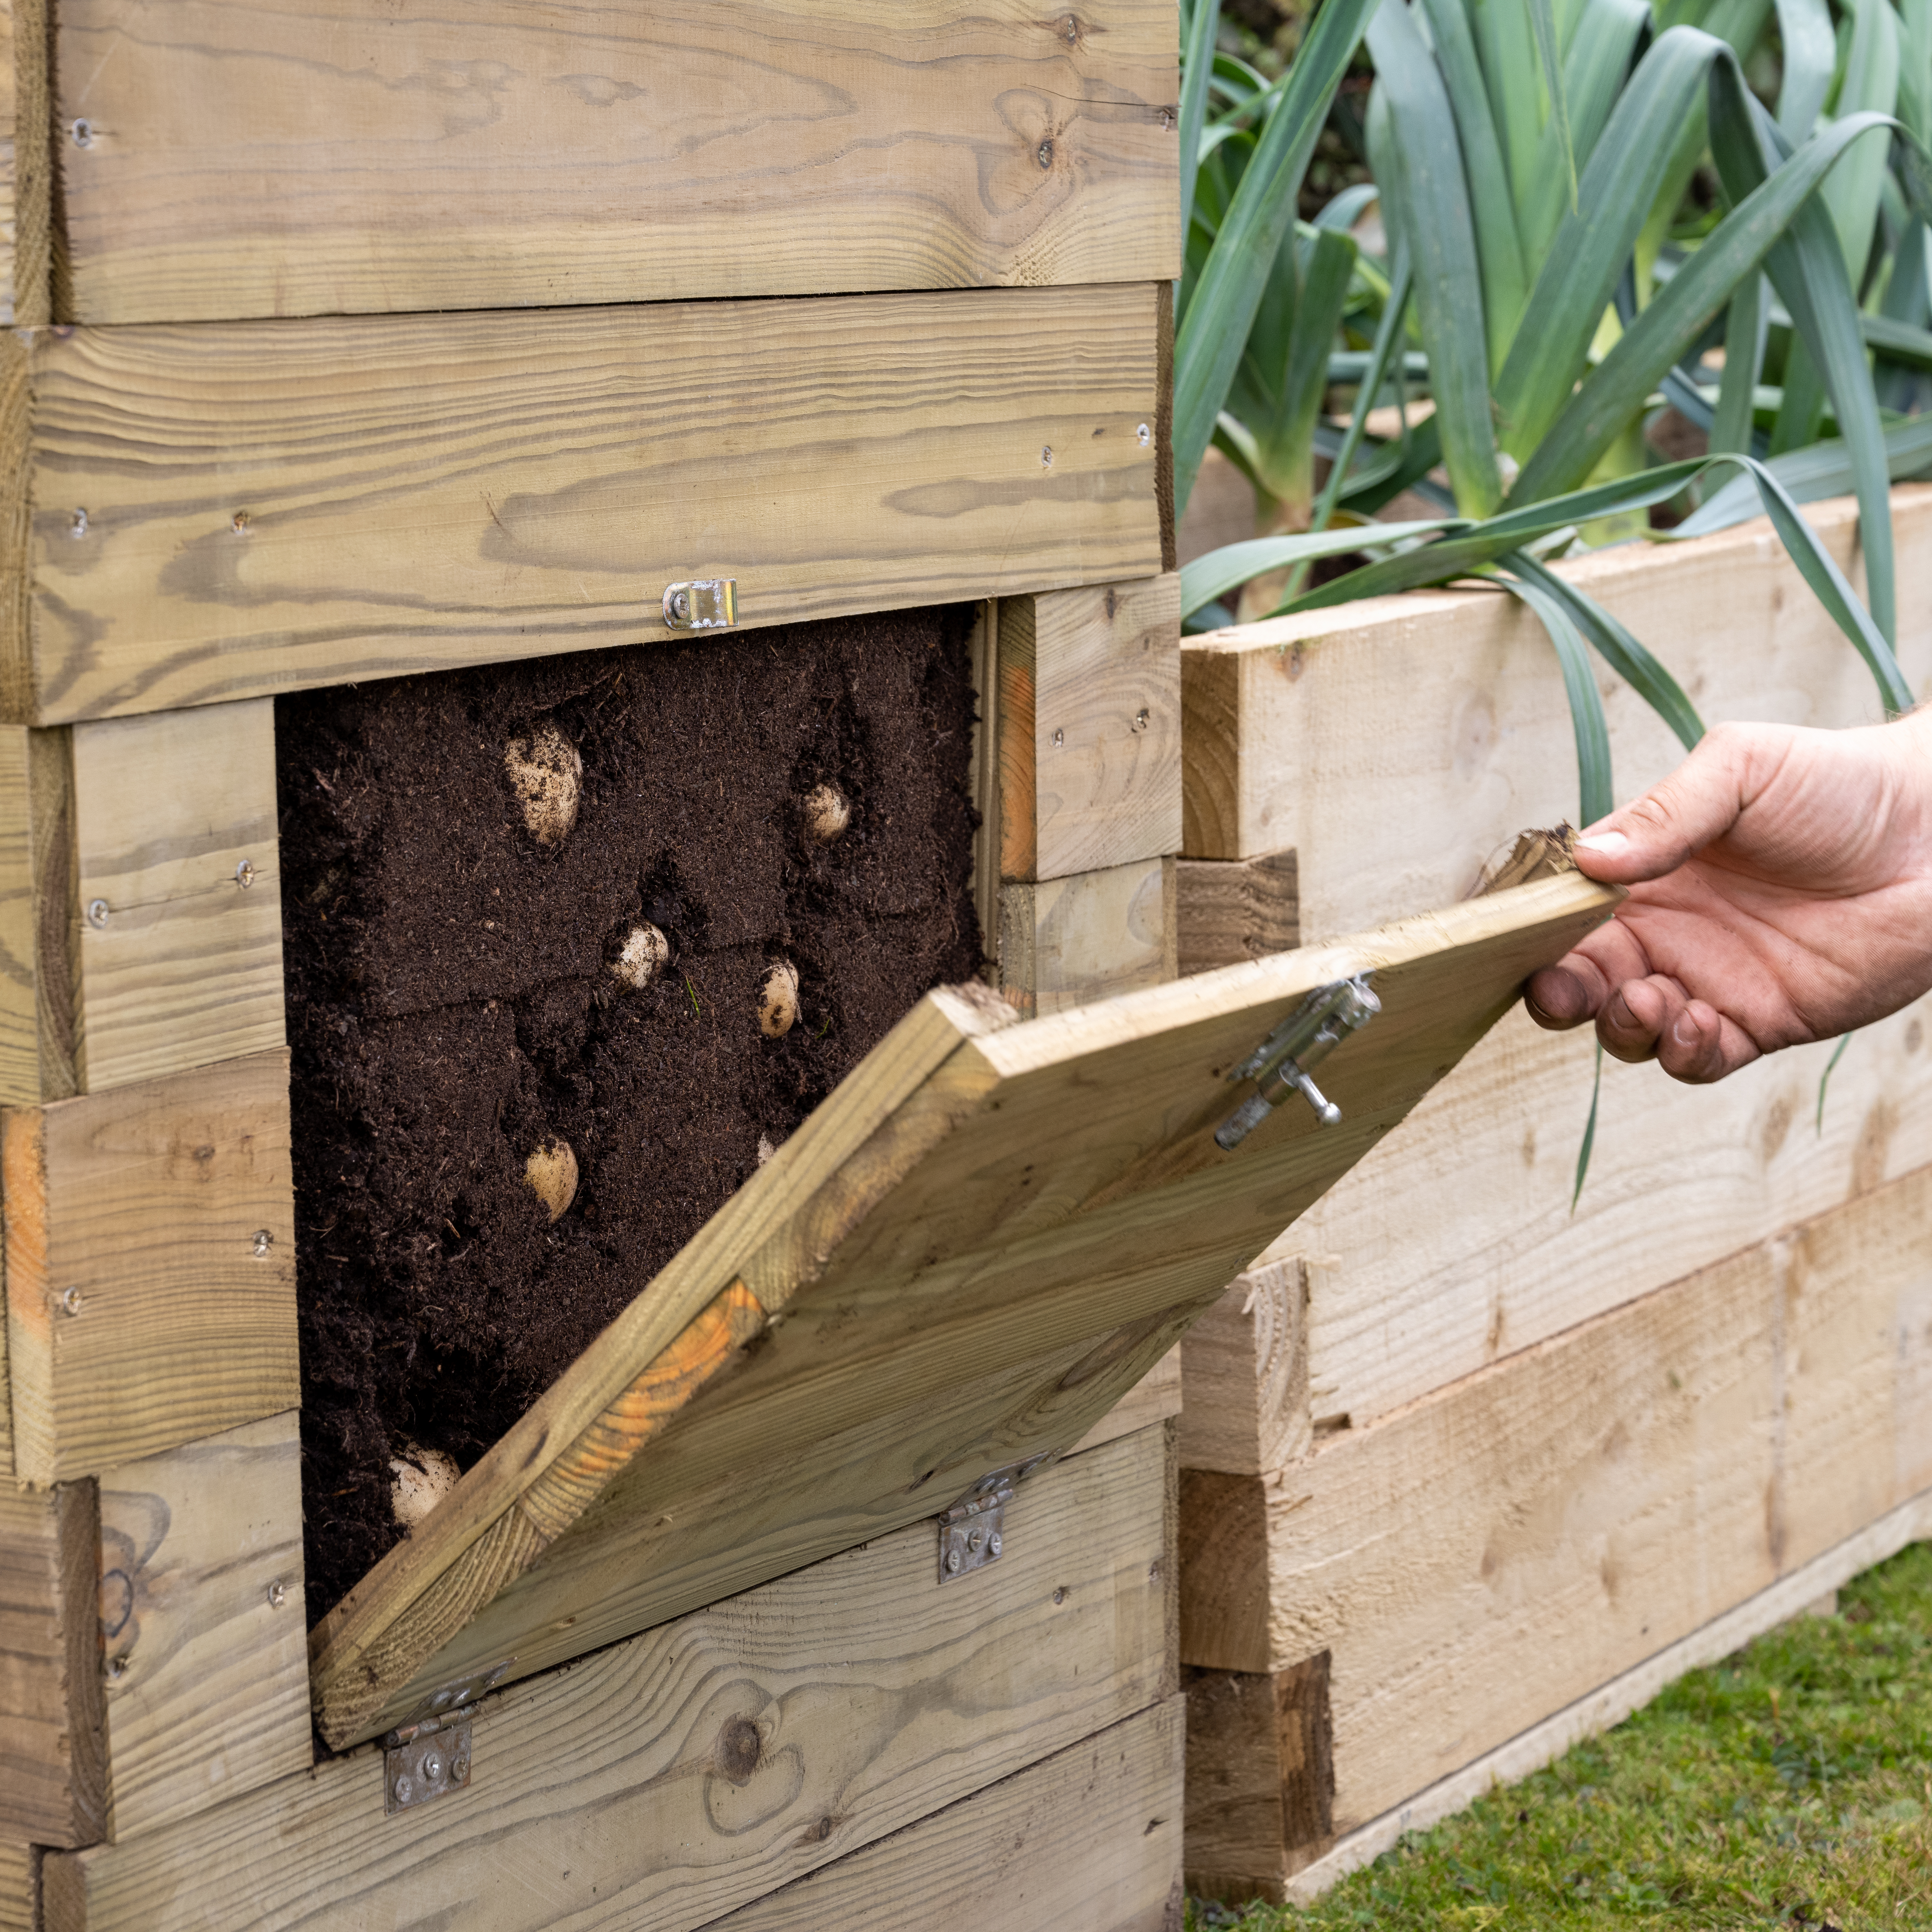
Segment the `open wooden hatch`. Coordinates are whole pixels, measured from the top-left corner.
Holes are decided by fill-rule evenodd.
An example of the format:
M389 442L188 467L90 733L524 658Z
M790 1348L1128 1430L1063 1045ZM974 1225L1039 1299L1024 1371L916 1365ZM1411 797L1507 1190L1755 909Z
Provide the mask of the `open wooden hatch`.
M314 1632L311 1685L322 1736L341 1748L952 1506L995 1471L1014 1472L1072 1446L1250 1259L1391 1129L1514 1001L1525 978L1609 915L1618 896L1573 873L1521 886L1346 942L1280 954L1024 1024L992 994L954 988L928 995L411 1535L371 1571ZM1381 1012L1334 1047L1319 1076L1341 1119L1330 1126L1294 1091L1231 1150L1215 1135L1256 1085L1229 1076L1312 992L1369 972Z

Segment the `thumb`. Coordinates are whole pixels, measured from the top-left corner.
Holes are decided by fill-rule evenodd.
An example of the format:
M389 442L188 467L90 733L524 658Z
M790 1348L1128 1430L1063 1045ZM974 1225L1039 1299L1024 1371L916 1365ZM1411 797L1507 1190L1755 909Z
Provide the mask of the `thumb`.
M1575 841L1575 862L1588 876L1608 883L1627 884L1656 878L1672 872L1735 825L1748 802L1749 769L1755 747L1750 730L1720 726L1708 734L1675 772L1637 800L1586 829Z

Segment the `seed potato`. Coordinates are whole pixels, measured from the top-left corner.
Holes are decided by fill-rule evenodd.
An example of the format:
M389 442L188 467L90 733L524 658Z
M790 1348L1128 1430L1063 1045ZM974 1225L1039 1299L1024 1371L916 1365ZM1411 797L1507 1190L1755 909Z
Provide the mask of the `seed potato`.
M797 1019L799 1010L799 979L795 967L782 959L772 964L764 980L760 1002L759 1021L760 1030L767 1037L778 1038L788 1033Z
M536 725L527 736L510 740L505 752L505 768L521 808L527 828L539 844L550 848L560 846L577 823L581 790L582 760L580 753L554 722L546 719Z
M664 934L653 925L642 921L630 930L618 958L610 966L610 972L628 988L640 991L646 988L668 960L670 947Z
M802 812L807 832L811 838L819 844L829 844L837 840L848 828L851 818L850 802L837 788L830 784L820 784L806 794L802 802Z
M579 1184L579 1168L577 1157L568 1142L553 1135L540 1143L526 1160L524 1172L525 1182L546 1208L550 1221L554 1223L571 1205Z
M412 1528L427 1517L438 1502L455 1486L460 1475L456 1463L448 1454L410 1444L401 1457L392 1459L389 1465L393 1477L392 1500L394 1520L406 1528Z

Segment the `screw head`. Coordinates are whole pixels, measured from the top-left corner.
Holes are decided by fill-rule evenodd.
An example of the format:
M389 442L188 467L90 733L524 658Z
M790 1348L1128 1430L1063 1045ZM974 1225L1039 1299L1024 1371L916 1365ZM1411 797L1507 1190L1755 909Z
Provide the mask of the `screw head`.
M1151 432L1150 426L1144 422L1138 425L1136 434L1137 442L1140 446L1147 447L1151 442Z
M244 510L235 512L231 518L231 531L238 536L247 536L250 532L251 520L249 513Z
M1065 732L1064 728L1056 728L1053 734L1052 742L1055 748L1064 748L1065 742Z
M84 148L92 146L94 140L94 131L90 121L84 118L74 119L70 124L70 138L76 146Z
M976 1552L981 1547L984 1539L982 1533L976 1526L969 1532L967 1540L967 1546L969 1551Z
M461 1785L467 1781L470 1770L470 1762L467 1756L460 1754L452 1759L449 1768L450 1783Z
M267 1602L271 1608L278 1610L285 1606L288 1598L287 1586L283 1580L277 1579L269 1583L265 1593Z
M1165 131L1171 131L1175 125L1175 118L1173 109L1164 106L1160 111L1159 118L1160 128Z
M1160 1559L1156 1558L1150 1563L1148 1573L1150 1582L1160 1582L1162 1575L1162 1565Z
M73 512L70 520L69 532L70 537L76 539L82 538L87 534L89 526L88 512L83 507L77 507Z
M1042 170L1051 170L1054 157L1054 146L1051 140L1042 141L1036 151L1036 160Z
M107 926L110 915L109 903L104 898L96 898L90 901L86 908L86 917L90 926L98 929L104 928Z
M235 876L238 886L244 890L250 888L255 881L256 872L251 860L244 858L238 862L236 870Z
M995 1531L990 1534L988 1546L989 1557L998 1558L1003 1552L1003 1538L1000 1532Z
M672 599L672 605L674 614L680 619L688 618L690 610L690 599L688 592L681 590L675 593Z
M421 1768L426 1780L431 1783L436 1782L442 1775L443 1766L440 1754L432 1750L425 1754L421 1762Z
M107 1659L103 1667L103 1675L107 1682L112 1683L121 1682L128 1673L129 1666L125 1657L117 1656Z
M396 1802L400 1804L408 1804L413 1794L414 1786L412 1780L406 1774L399 1774L394 1780L392 1788Z
M957 1574L962 1568L962 1559L960 1550L956 1546L948 1549L944 1565L949 1574Z
M1144 731L1149 728L1150 717L1150 710L1144 708L1136 712L1133 722L1132 729L1138 732Z
M1053 1593L1052 1601L1057 1606L1063 1604L1066 1600L1068 1593L1064 1586L1056 1587Z
M256 1258L265 1258L269 1255L273 1244L273 1234L266 1228L256 1231L252 1238L252 1252Z
M1052 446L1042 446L1041 454L1041 463L1042 469L1049 470L1052 467L1054 455Z
M81 1311L83 1302L81 1292L77 1286L70 1286L62 1293L60 1304L63 1312L68 1316L76 1316Z

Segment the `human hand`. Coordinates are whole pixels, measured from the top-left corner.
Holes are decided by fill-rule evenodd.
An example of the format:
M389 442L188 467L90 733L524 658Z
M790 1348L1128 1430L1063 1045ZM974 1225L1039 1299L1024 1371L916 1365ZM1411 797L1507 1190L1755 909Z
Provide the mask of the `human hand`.
M1654 1058L1676 1079L1708 1083L1778 1048L1834 1036L1893 1012L1932 987L1932 708L1882 727L1831 731L1763 724L1716 726L1669 779L1580 836L1574 856L1586 875L1631 889L1616 917L1529 982L1526 1006L1545 1028L1568 1028L1594 1018L1604 1049L1627 1062Z

